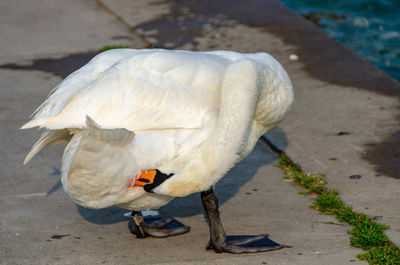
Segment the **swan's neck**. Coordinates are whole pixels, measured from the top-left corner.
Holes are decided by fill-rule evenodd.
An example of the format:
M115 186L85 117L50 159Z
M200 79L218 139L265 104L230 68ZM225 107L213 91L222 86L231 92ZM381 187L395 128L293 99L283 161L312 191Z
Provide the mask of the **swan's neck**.
M222 85L219 115L216 125L207 140L205 140L193 154L173 160L167 165L163 166L160 170L166 172L174 172L175 176L162 184L154 190L157 193L174 196L185 196L195 192L206 190L224 176L227 171L233 167L247 148L249 135L252 128L253 119L263 80L260 75L259 66L254 61L248 60L243 60L229 66L225 74Z
M238 160L246 150L253 125L253 120L258 100L263 83L260 77L260 72L256 64L251 61L241 61L229 67L223 81L219 117L214 130L210 136L200 149L204 155L209 155L208 149L213 151L213 159L215 160L219 170L224 173L230 169Z

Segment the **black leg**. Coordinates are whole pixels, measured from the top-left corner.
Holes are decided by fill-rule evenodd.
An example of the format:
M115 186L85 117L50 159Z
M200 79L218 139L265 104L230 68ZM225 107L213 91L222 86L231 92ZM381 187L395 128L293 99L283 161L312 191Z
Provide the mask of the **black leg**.
M190 227L183 224L176 220L172 218L163 218L159 217L151 218L144 218L140 211L132 211L131 216L131 220L129 223L129 227L132 233L136 234L138 238L143 238L149 236L154 237L161 238L178 235L186 233L190 231Z
M210 230L210 240L209 244L208 249L214 249L218 253L223 252L223 247L226 243L226 234L223 228L219 214L218 205L218 199L215 195L212 188L201 193L201 197L202 203L204 208L209 222Z
M269 251L285 247L269 239L265 234L253 236L226 236L219 214L218 205L218 200L212 188L201 193L202 203L208 219L210 228L210 240L208 249L214 249L217 253L226 252L239 254L240 253L249 253Z
M142 238L146 237L144 221L144 219L140 211L132 211L131 216L135 230L135 234L136 234L138 238ZM130 226L129 226L130 228L132 227Z

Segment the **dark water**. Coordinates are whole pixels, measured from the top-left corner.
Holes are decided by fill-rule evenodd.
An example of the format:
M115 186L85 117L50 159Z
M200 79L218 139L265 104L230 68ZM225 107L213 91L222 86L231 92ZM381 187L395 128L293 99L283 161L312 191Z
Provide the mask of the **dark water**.
M283 0L281 1L303 16L317 25L328 34L354 51L396 79L400 81L400 0L327 0L323 1L311 0Z

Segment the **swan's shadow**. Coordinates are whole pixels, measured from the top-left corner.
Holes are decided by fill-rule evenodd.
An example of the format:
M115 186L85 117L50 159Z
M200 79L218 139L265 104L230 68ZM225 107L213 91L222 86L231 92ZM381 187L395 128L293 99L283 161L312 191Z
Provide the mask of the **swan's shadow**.
M267 145L259 141L251 154L239 163L225 176L216 184L215 191L221 206L235 195L243 185L253 178L259 168L275 161L278 157ZM159 209L160 213L165 216L182 217L188 217L204 213L199 193L181 198L177 198L165 206ZM77 209L80 215L88 221L97 224L110 224L125 221L129 218L123 215L128 211L115 207L111 207L99 210L89 209L77 205ZM287 145L287 140L284 133L279 127L276 127L266 134L267 138L284 150Z

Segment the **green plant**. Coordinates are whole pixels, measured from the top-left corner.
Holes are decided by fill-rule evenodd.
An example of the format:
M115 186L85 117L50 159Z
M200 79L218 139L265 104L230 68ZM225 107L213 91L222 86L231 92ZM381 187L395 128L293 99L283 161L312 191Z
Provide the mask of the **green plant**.
M372 264L379 264L400 265L400 250L398 246L391 242L383 232L389 228L389 226L375 222L374 218L368 216L362 213L357 213L352 207L348 206L338 197L339 191L335 190L331 190L325 187L327 182L324 179L325 176L320 174L314 175L304 172L302 168L296 164L284 152L280 156L280 164L277 166L285 172L284 181L290 181L306 190L301 194L317 194L315 201L310 207L318 210L322 213L336 216L339 221L346 222L355 227L347 233L351 234L350 241L351 245L368 251L366 253L357 255L360 260L365 260Z

